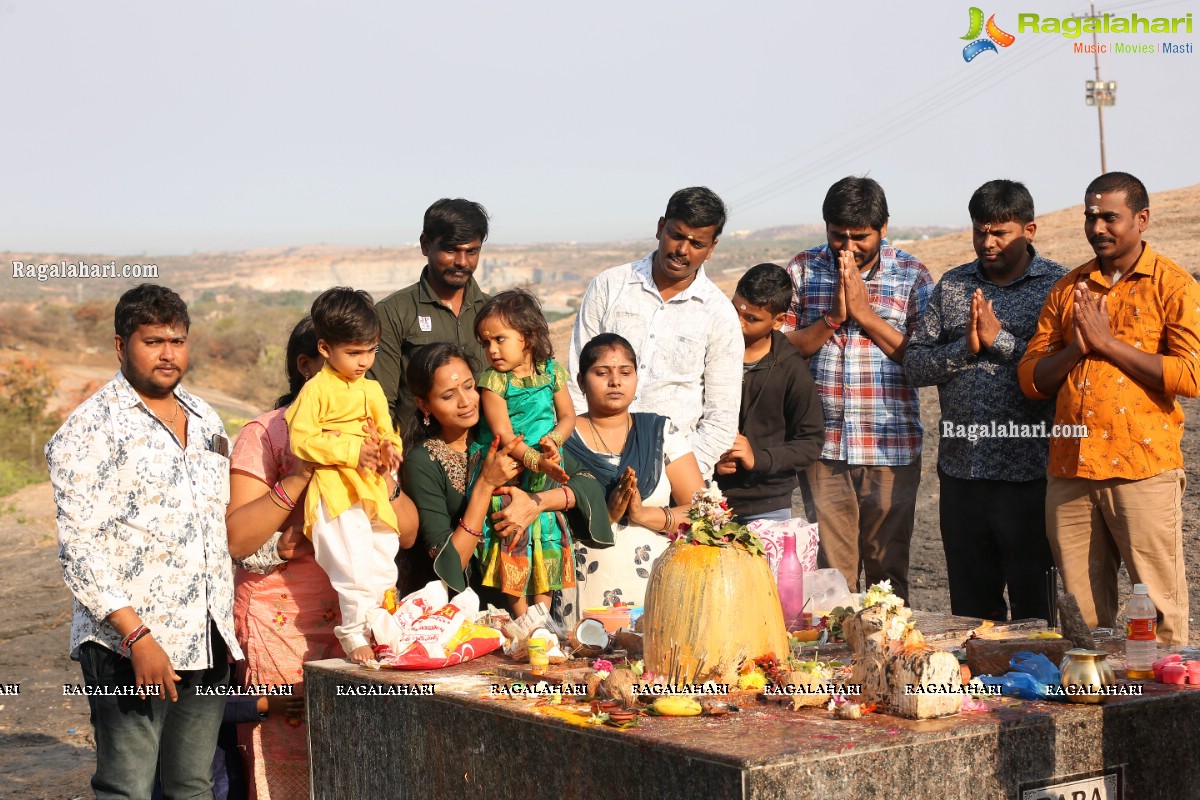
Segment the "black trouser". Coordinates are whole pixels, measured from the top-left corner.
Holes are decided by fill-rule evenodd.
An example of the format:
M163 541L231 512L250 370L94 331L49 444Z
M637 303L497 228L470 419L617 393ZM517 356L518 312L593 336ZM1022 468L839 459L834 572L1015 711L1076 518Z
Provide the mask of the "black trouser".
M1046 574L1054 562L1045 531L1045 479L1020 482L993 480L964 480L947 475L939 467L940 491L940 524L947 565L952 614L1004 622L1009 617L1004 595L1006 584L1013 619L1046 618L1049 613Z

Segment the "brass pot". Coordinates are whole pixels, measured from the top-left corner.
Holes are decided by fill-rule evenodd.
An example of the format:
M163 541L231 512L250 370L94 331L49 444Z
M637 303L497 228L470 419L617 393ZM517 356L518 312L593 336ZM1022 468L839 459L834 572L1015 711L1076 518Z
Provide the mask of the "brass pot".
M1105 695L1099 691L1104 687L1116 685L1115 673L1106 659L1107 651L1081 649L1077 648L1068 651L1060 665L1061 675L1061 683L1068 701L1079 703L1100 703Z

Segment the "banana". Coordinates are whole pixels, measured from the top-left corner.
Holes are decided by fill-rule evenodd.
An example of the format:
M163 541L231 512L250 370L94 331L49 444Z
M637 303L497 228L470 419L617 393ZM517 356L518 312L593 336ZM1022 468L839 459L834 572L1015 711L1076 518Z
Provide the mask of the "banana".
M1053 631L1041 631L1029 635L1027 638L1032 639L1063 639L1062 635Z
M696 699L688 696L664 696L656 699L652 705L655 712L664 716L694 716L702 713L702 707Z

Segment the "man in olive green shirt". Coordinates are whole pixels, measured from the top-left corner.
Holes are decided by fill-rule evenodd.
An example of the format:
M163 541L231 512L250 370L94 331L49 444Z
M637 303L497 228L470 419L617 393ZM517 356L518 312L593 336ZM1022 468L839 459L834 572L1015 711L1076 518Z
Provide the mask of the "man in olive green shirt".
M387 399L394 428L401 431L417 410L406 382L405 373L414 353L425 345L437 342L457 342L475 357L473 368L478 374L485 362L484 354L474 335L474 326L478 310L489 297L481 290L473 277L488 230L488 216L484 206L468 200L443 198L435 202L425 213L420 245L427 262L417 283L396 292L376 304L383 328L374 367L366 374L380 383Z

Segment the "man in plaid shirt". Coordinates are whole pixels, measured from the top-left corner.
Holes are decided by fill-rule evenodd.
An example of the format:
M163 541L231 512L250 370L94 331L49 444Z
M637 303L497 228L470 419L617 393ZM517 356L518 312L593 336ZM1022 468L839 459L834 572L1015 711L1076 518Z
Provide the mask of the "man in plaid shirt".
M922 433L917 390L906 383L901 363L907 341L933 290L934 282L927 268L913 256L886 244L888 210L883 188L871 178L847 177L831 186L822 205L828 243L799 254L787 265L794 284L793 300L783 330L809 361L821 398L825 423L825 441L821 457L806 473L811 508L820 527L819 566L837 568L857 592L859 572L864 570L867 586L887 578L897 594L907 600L909 551L920 472Z

